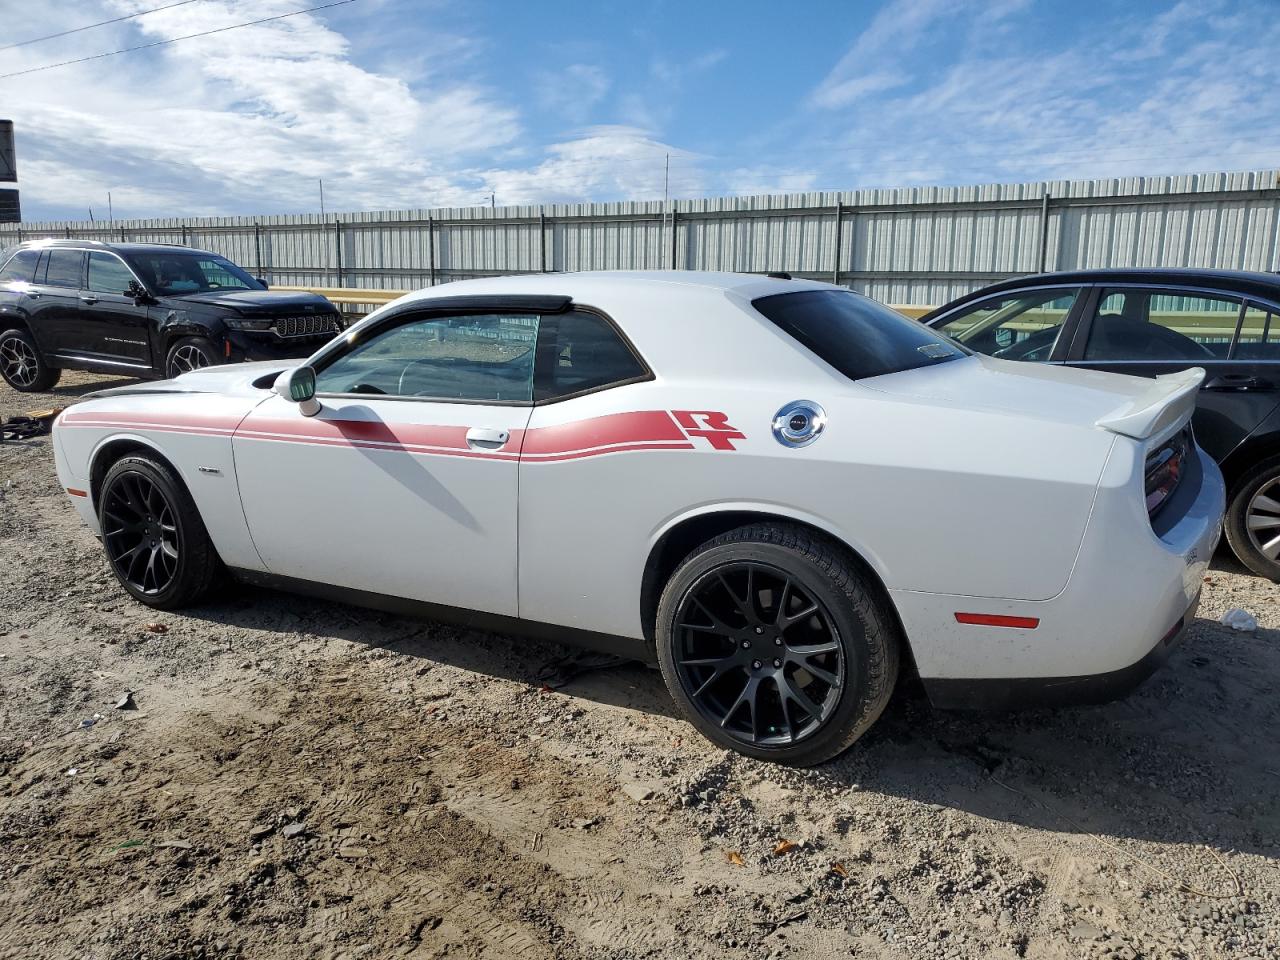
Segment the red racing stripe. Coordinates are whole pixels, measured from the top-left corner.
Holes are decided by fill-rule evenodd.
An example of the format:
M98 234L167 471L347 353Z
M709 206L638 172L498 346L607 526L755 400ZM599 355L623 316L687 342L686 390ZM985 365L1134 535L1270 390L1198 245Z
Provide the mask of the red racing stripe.
M649 442L680 442L691 447L685 435L668 412L658 410L613 414L551 426L534 428L527 432L521 454L530 455L550 454L557 455L623 444L641 444Z

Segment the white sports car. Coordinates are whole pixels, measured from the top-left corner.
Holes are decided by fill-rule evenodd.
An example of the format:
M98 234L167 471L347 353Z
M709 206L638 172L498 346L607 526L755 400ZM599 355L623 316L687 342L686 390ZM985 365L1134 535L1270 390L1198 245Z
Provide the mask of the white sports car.
M54 427L58 476L128 592L147 605L174 609L201 599L224 568L240 579L340 600L551 637L657 662L680 709L712 741L750 755L798 765L820 762L844 750L879 716L903 667L916 671L936 705L1041 703L1112 698L1149 674L1189 622L1218 537L1225 493L1217 466L1197 448L1188 427L1202 370L1151 380L980 357L868 298L823 283L754 276L681 272L519 276L458 282L415 293L375 312L305 362L208 367L169 381L104 391L68 409Z

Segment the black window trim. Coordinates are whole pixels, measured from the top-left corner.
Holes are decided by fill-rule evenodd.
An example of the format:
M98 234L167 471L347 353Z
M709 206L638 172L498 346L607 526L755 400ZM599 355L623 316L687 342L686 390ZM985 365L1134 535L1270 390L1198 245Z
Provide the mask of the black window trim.
M1079 291L1071 308L1066 315L1047 361L1042 362L1061 363L1066 361L1075 340L1077 330L1084 320L1084 304L1092 300L1092 282L1051 282L1030 284L996 292L967 301L932 319L927 325L938 333L951 339L941 328L948 320L961 312L974 308L990 300L1004 300L1035 292L1051 290Z
M311 364L318 374L360 344L391 330L429 317L474 316L495 314L536 316L548 323L539 322L535 341L532 386L534 400L507 401L443 397L406 396L387 394L316 392L317 398L379 400L529 408L548 405L655 378L651 368L625 333L609 315L597 308L573 302L571 297L534 295L526 296L471 296L467 295L412 302L381 317L376 323L358 331L356 336L344 335L337 338L314 357ZM644 373L635 377L551 398L538 399L538 382L540 371L545 376L546 356L555 340L544 339L543 330L558 325L558 316L573 311L589 313L607 321L641 365Z
M1105 282L1091 281L1092 289L1087 309L1080 318L1066 362L1094 365L1165 365L1184 362L1177 360L1143 359L1087 359L1084 355L1096 310L1096 305L1104 290L1171 291L1174 295L1195 296L1199 295L1240 301L1241 307L1237 315L1236 327L1227 357L1198 360L1191 365L1237 363L1242 362L1251 363L1280 364L1280 358L1241 361L1234 356L1247 303L1252 302L1273 312L1280 313L1280 308L1258 297L1235 290L1192 284L1125 282Z

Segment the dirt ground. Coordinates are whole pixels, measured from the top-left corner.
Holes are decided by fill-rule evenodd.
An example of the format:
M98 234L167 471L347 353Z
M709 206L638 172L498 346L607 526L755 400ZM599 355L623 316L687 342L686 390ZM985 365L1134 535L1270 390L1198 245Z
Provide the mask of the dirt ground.
M229 588L212 604L178 614L157 614L127 599L55 481L49 438L0 447L0 958L384 958L1034 957L1280 957L1280 592L1220 555L1206 583L1200 618L1168 665L1130 698L1111 706L990 716L936 713L909 691L896 697L880 724L845 757L818 769L791 772L718 750L677 719L657 673L637 665L581 675L557 693L541 687L539 670L568 650L518 638L480 634L244 587ZM54 395L24 396L0 389L0 418L75 397L108 381L70 374ZM1216 622L1232 606L1255 613L1263 630L1236 634ZM127 690L136 709L116 709Z

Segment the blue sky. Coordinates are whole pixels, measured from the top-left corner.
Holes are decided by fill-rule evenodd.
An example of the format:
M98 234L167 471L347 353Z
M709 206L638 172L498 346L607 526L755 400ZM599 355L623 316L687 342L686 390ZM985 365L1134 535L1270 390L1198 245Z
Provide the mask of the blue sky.
M1022 0L887 0L883 2L504 2L500 0L358 0L329 10L0 81L0 114L17 122L20 182L26 219L104 216L110 191L116 218L316 211L322 177L329 211L478 204L494 193L499 204L662 198L667 156L673 197L1258 169L1280 166L1280 4L1273 0L1103 0L1093 3ZM180 6L55 40L0 51L0 74L299 10L324 0L193 0ZM167 0L0 0L1 45L163 5Z

